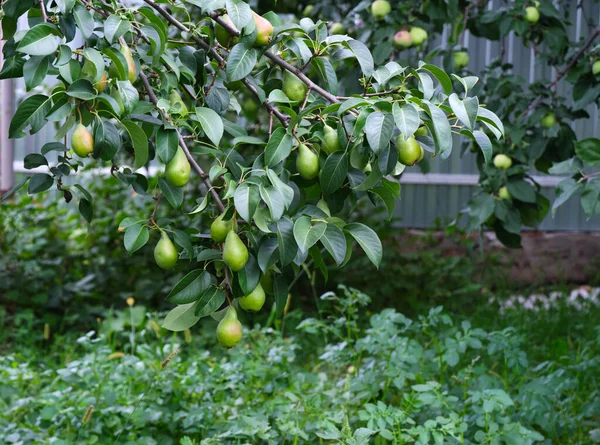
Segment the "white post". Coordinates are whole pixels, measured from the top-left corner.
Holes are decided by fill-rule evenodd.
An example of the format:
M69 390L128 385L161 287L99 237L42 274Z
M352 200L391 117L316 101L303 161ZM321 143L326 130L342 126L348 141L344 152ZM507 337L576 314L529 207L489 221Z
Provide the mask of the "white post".
M13 168L14 148L14 141L8 138L9 125L13 115L15 102L14 97L14 83L13 79L0 80L0 192L6 192L14 186L15 180ZM4 64L2 51L4 43L0 35L0 67Z

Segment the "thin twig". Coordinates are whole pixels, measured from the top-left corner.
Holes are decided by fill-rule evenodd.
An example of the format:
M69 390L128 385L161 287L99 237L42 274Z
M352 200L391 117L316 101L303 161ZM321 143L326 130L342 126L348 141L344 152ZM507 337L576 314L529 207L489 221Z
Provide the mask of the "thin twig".
M42 17L43 22L47 22L48 20L48 18L45 5L44 0L40 0L40 6Z
M149 219L149 221L151 224L155 224L155 216L161 199L163 195L161 193L155 198L154 198L156 202L152 213Z
M304 100L301 106L300 110L303 111L306 106L311 90L310 86L307 90L307 92Z

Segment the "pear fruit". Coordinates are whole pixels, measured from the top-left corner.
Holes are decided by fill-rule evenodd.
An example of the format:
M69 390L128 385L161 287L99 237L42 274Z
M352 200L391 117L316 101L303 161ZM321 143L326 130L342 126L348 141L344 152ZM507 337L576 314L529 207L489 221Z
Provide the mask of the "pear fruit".
M225 27L215 22L215 26L214 29L215 33L215 37L220 45L224 47L228 47L228 44L235 45L238 40L238 36L233 36L227 31ZM232 27L237 30L237 29L227 14L226 14L221 17L226 23ZM229 42L231 37L231 43Z
M100 93L104 92L108 83L108 80L107 75L105 70L99 80L95 82L94 86L96 90Z
M408 31L404 30L400 30L402 31L397 32L394 37L394 45L400 48L408 48L413 44L411 35Z
M304 144L299 144L299 151L298 155L296 159L296 166L297 170L301 177L305 179L310 180L314 178L318 175L319 171L319 159L317 155L312 151Z
M261 277L260 282L260 284L263 290L268 294L273 294L273 274L271 270L269 270Z
M342 23L338 22L336 22L331 25L330 32L331 35L340 35L345 34L345 29Z
M242 326L237 317L237 312L233 306L229 306L223 319L219 323L217 327L217 338L221 346L228 348L234 347L242 339Z
M156 262L158 266L164 269L170 269L174 267L177 262L178 258L178 253L174 245L166 232L161 230L161 237L154 250L154 257Z
M595 76L596 75L600 73L600 60L598 60L594 62L592 68L592 72Z
M421 45L427 38L428 34L426 30L422 28L418 27L412 27L410 31L410 35L412 39L412 43L417 46Z
M232 230L227 233L223 253L223 260L232 271L237 272L243 269L248 259L248 252L247 248L243 243L235 231Z
M373 17L377 20L383 20L391 11L391 7L390 3L386 0L375 0L371 6L371 12Z
M266 19L259 15L254 12L252 12L255 21L257 32L258 32L255 43L260 46L265 46L269 44L271 40L273 32L273 25Z
M135 80L137 75L136 70L136 66L129 47L127 45L121 44L120 50L127 62L128 73L128 77L129 81L133 83Z
M541 121L541 125L546 128L550 128L556 124L556 117L552 112L548 113L543 117Z
M178 148L176 154L167 165L165 171L165 176L168 182L175 187L183 187L189 180L191 168L189 162L180 146Z
M396 142L396 146L398 150L399 157L399 161L403 164L407 166L412 166L419 162L424 157L424 152L422 148L418 143L413 136L412 136L407 139L406 140L402 134L397 137Z
M283 78L283 91L289 99L296 102L300 102L304 100L306 96L308 89L307 85L298 78L295 74L285 71Z
M306 6L302 12L303 16L305 16L306 17L311 15L314 9L314 5L310 4Z
M428 134L427 129L425 126L421 126L415 131L414 135L415 137L418 136L427 136Z
M512 196L509 192L506 186L504 186L500 188L498 192L498 197L502 200L508 200L512 198Z
M324 143L322 147L325 152L329 155L334 152L342 149L338 136L337 131L332 127L326 124L324 126Z
M213 240L218 243L222 243L226 238L228 234L232 229L231 221L224 221L223 219L225 214L223 213L212 222L210 229L210 235Z
M172 109L174 113L184 116L188 115L188 109L177 90L173 89L170 93L169 97L171 109Z
M73 150L77 156L84 158L89 156L93 152L94 146L94 139L91 133L83 124L79 123L75 128L72 134L71 139L71 145Z
M512 166L512 162L511 158L503 154L499 154L494 157L493 162L494 166L499 169L507 169L511 167Z
M259 282L255 289L249 294L239 299L240 307L246 311L251 312L258 312L263 306L265 302L265 292Z
M453 56L454 66L458 69L462 68L467 66L469 62L469 57L466 51L460 51L458 52L453 53Z
M534 24L538 22L540 17L540 14L538 8L533 6L530 6L525 8L525 19L530 23Z

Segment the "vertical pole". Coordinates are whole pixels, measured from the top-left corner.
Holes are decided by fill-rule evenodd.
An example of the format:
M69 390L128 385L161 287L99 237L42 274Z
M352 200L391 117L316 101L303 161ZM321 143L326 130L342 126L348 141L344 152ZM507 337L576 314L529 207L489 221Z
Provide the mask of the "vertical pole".
M14 149L14 141L8 138L9 125L13 115L15 102L14 97L14 83L13 79L4 79L0 81L0 192L7 191L13 187L15 182L13 167ZM0 34L0 67L4 64L2 51L4 43Z

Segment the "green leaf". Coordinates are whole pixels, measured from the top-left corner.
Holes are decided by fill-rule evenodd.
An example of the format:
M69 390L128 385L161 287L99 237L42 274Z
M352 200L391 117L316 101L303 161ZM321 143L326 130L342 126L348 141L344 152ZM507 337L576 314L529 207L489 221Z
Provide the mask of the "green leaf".
M369 50L365 44L357 40L352 40L344 41L344 45L348 47L353 53L357 59L363 73L366 78L370 78L373 73L374 69L374 63L373 58Z
M43 173L39 173L32 176L28 186L28 194L34 194L42 192L47 190L51 188L54 183L54 179L50 175Z
M123 19L119 16L112 14L105 20L104 25L104 35L107 41L111 44L126 33L130 28L131 24L130 24L129 20Z
M478 112L477 120L483 121L496 135L497 139L500 139L500 135L504 136L504 127L502 122L496 114L485 108L479 107ZM493 131L494 127L497 130ZM497 131L501 133L498 134Z
M450 105L455 115L468 129L472 131L476 122L479 105L477 97L471 98L460 99L456 93L452 93L448 99Z
M31 126L30 134L34 134L42 128L47 122L45 117L51 108L51 102L48 96L37 94L27 98L20 104L12 118L9 129L9 138L20 138L27 135L22 131L29 125Z
M241 30L253 19L252 12L248 4L241 0L226 0L225 2L228 15L234 25L238 30Z
M266 204L269 209L273 222L276 222L282 217L285 207L284 199L278 189L273 186L266 187L261 184L259 189L261 198Z
M231 82L243 79L251 73L257 61L257 50L248 45L246 42L240 42L232 48L228 58L226 71L228 80Z
M90 62L92 63L95 69L95 74L92 80L97 82L102 76L105 71L105 64L104 59L101 53L97 50L93 48L84 48L83 53L84 57Z
M66 93L68 96L77 98L83 100L88 101L93 99L96 97L96 93L90 81L86 79L78 79L72 83L66 91Z
M255 185L245 182L238 186L234 195L234 204L237 211L242 218L249 223L251 222L260 201L260 197L259 188Z
M127 61L122 53L114 48L110 47L104 49L103 52L112 62L117 72L117 78L124 81L128 79L128 66Z
M94 28L94 20L90 12L83 6L79 4L76 4L73 11L74 16L77 27L81 32L83 36L86 40L90 38L93 34Z
M334 224L327 224L327 228L321 238L320 241L333 258L337 265L341 265L345 260L347 247L346 239L342 230Z
M318 242L327 228L327 224L323 222L318 222L313 226L310 216L301 216L295 221L293 230L294 236L299 249L303 252L307 252L314 244Z
M282 266L287 266L293 261L297 254L298 248L294 235L294 223L288 217L284 217L277 222L277 240L279 251L279 255Z
M18 78L23 77L23 71L24 65L26 61L21 54L15 54L14 56L6 58L2 67L0 71L0 80L5 79L14 78Z
M30 177L26 177L24 180L14 186L9 190L0 196L0 202L4 201L5 200L11 196L23 187L30 179Z
M583 162L591 166L596 167L600 167L600 139L594 138L589 138L575 142L575 150L576 154L580 157Z
M117 87L118 93L121 99L125 113L128 114L132 113L139 101L139 93L129 80L117 80Z
M169 182L162 178L160 178L158 184L160 189L165 197L172 207L176 209L180 207L183 201L184 192L182 187L176 187L170 184Z
M29 91L42 83L46 76L49 68L49 58L46 56L33 56L23 65L23 75L27 91Z
M125 233L124 240L124 245L126 249L129 253L133 253L142 247L148 242L149 238L149 231L146 225L139 223L131 225L127 228Z
M214 145L218 147L224 131L223 121L217 113L209 108L201 107L196 109L196 116L206 136L212 141Z
M279 126L272 134L265 149L264 155L264 159L266 166L271 167L275 166L288 157L292 149L293 139L291 135L287 133L285 128Z
M371 148L375 154L380 154L389 143L392 137L394 129L394 120L389 112L372 112L367 118L365 129L367 140Z
M34 153L32 153L27 155L24 159L24 168L27 169L31 169L44 165L48 165L48 162L44 156L40 154Z
M383 248L378 236L372 229L365 225L360 223L351 223L344 226L344 231L348 232L358 243L364 251L371 262L378 268L382 260Z
M216 280L214 278L211 274L202 270L198 269L189 273L178 282L167 296L166 300L176 304L185 304L194 302L200 299L203 293L213 285L214 285Z
M242 270L237 273L238 281L241 289L244 295L248 295L255 289L259 282L261 275L260 269L257 261L253 255L249 255L248 260Z
M423 64L419 66L419 69L423 69L428 71L435 76L440 83L443 89L445 94L449 95L452 91L452 82L447 74L443 70L436 66L431 64Z
M41 23L28 30L17 46L17 51L33 56L44 56L52 54L57 50L60 43L60 30L54 25L45 23Z
M407 138L414 134L420 125L421 121L417 107L411 103L407 103L401 107L395 101L392 108L393 117L397 127L400 131Z
M351 97L343 102L339 108L338 113L340 116L347 111L351 109L356 108L360 106L367 105L371 102L363 98Z
M283 317L286 304L287 304L288 295L289 291L288 282L283 274L275 274L273 280L273 286L274 296L276 307L276 319Z
M480 130L473 131L473 135L478 145L481 149L484 156L484 161L487 163L491 162L492 158L493 150L492 144L489 138L485 133Z
M389 189L383 186L374 188L369 191L378 196L384 203L387 209L388 213L388 220L391 220L392 216L393 216L396 204L396 200Z
M267 169L267 175L271 183L283 196L286 209L290 207L293 201L294 197L294 189L287 184L283 182L275 172L271 169Z
M138 125L131 121L123 121L122 124L125 129L128 133L131 139L134 148L135 158L134 171L144 166L148 160L148 138L143 130Z
M512 197L520 201L530 203L536 203L536 192L534 188L531 184L526 181L519 179L511 179L507 184L507 188Z
M259 249L258 258L258 263L263 273L267 271L277 260L277 255L276 255L278 244L277 239L273 238L266 238L261 244Z
M469 212L469 224L470 228L478 228L493 214L495 206L495 200L492 195L485 193L472 199L469 203L470 207Z
M49 142L44 145L41 150L41 154L44 155L52 151L68 151L68 148L63 144L59 142Z
M554 216L558 208L571 197L575 194L584 190L584 184L576 181L572 178L567 178L562 181L557 185L556 194L556 198L552 206L552 215Z
M581 204L587 216L590 217L600 213L600 180L597 179L587 180L581 199Z
M83 218L89 223L91 223L93 216L93 207L91 203L88 199L82 198L79 203L78 208L79 211Z
M159 158L164 164L168 164L172 160L176 153L179 145L178 134L176 130L172 129L166 129L162 127L157 130L156 137L156 151Z
M172 309L166 316L163 322L162 327L171 331L178 332L183 331L192 327L199 321L201 317L195 315L197 304L197 302L180 305Z
M221 305L225 302L225 293L222 289L212 286L204 291L197 303L195 315L201 317L207 316L218 310Z
M106 161L110 161L116 154L121 145L121 137L118 130L113 123L105 119L95 120L94 131L94 156Z
M341 187L346 177L348 170L348 157L345 151L337 151L328 156L324 164L320 173L320 183L323 194L328 195L333 193Z
M446 159L450 156L452 149L452 137L451 128L445 113L440 108L425 100L424 99L423 104L426 112L431 119L428 123L434 140L435 148L435 155L440 154L441 159Z

